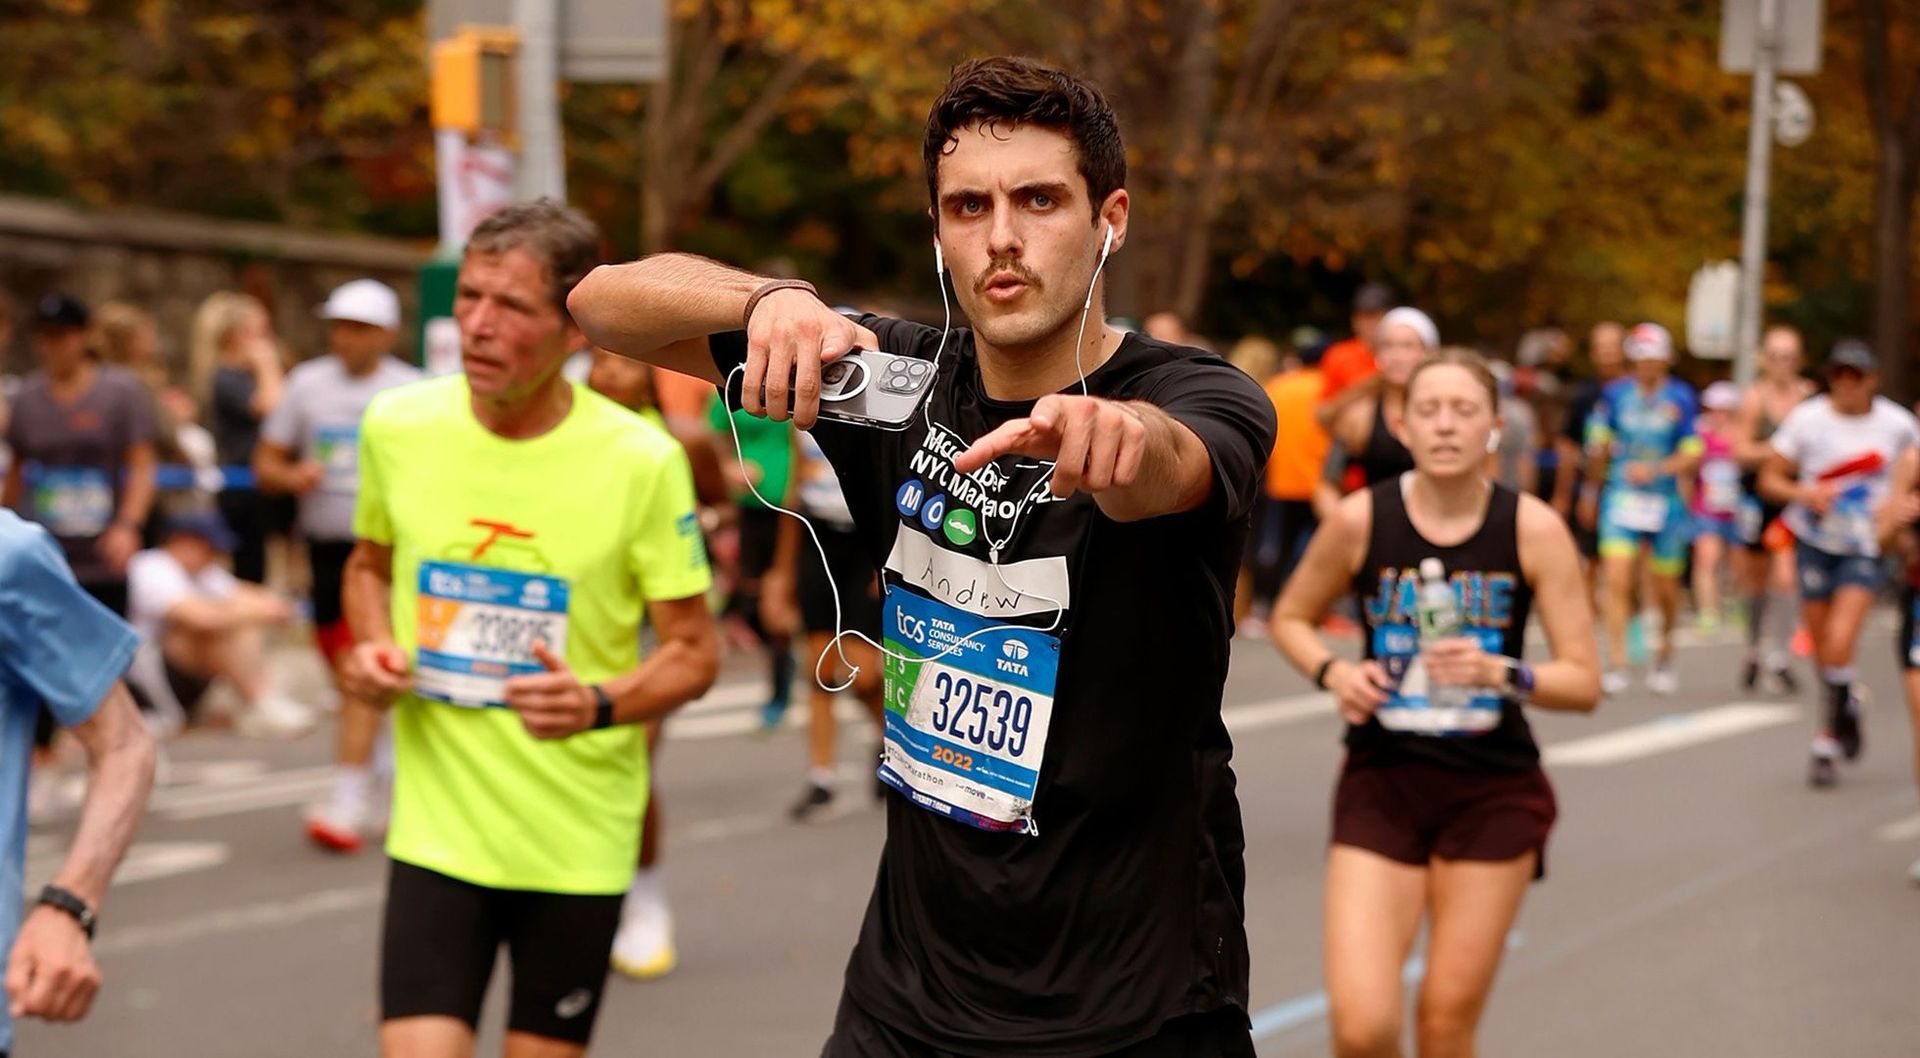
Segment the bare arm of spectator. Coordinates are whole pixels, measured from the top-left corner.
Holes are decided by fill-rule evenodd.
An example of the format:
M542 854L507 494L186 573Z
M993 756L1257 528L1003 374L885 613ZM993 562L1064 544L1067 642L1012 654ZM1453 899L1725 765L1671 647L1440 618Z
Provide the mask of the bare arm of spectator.
M130 845L152 786L157 751L124 684L116 682L88 720L71 729L89 758L87 793L79 825L67 857L51 882L85 901L97 914L113 873ZM72 915L52 907L38 906L25 917L9 960L6 981L14 1017L35 1016L52 1021L75 1021L85 1016L102 980L85 933Z

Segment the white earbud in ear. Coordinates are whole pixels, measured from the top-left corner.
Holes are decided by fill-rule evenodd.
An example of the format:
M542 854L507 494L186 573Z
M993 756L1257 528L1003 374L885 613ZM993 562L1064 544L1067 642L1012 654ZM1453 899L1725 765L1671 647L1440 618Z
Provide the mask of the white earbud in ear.
M1501 432L1497 427L1491 431L1487 444L1486 449L1489 454L1493 454L1498 452L1501 440Z
M1101 256L1102 263L1107 258L1110 253L1113 244L1114 236L1114 230L1112 224L1108 223L1106 229Z
M937 236L933 241L936 265L936 276L944 275L944 261L942 248Z

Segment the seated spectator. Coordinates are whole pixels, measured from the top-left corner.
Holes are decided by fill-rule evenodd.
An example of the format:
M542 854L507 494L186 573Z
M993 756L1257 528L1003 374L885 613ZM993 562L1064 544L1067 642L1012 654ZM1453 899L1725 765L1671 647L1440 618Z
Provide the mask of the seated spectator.
M244 704L235 725L244 734L268 737L292 737L308 731L315 722L310 710L275 690L267 656L267 632L290 623L295 613L288 601L260 587L239 580L222 565L239 541L216 512L179 513L169 520L160 547L136 553L129 565L130 622L146 641L132 675L172 727L197 707L215 681L228 682Z

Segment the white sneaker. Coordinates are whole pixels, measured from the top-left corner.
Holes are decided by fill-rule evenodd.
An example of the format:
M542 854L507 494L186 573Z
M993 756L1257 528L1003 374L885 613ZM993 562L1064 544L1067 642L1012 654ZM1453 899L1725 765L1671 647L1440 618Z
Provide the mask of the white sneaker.
M316 719L312 710L298 702L277 694L269 694L251 707L242 711L235 720L235 730L245 738L290 739L304 735L314 728Z
M1609 669L1602 672L1601 687L1603 694L1608 697L1616 697L1627 692L1630 687L1630 679L1628 673L1621 669Z
M336 799L310 808L305 820L305 829L308 837L315 844L328 850L350 855L359 852L365 845L366 829L366 811Z
M1657 696L1671 696L1679 691L1679 681L1676 672L1669 666L1660 666L1650 672L1646 678L1647 689Z
M657 890L650 896L630 891L623 909L621 924L613 943L611 961L613 968L626 975L643 980L657 979L672 971L678 963L672 936L672 917L664 898Z

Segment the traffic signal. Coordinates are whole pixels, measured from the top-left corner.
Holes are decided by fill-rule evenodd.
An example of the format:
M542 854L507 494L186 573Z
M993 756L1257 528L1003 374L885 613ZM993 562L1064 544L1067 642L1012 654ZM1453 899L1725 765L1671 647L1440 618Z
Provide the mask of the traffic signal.
M431 55L431 117L434 128L457 130L472 136L486 136L511 144L517 139L516 70L520 40L517 31L511 28L463 26L455 36L434 43Z

